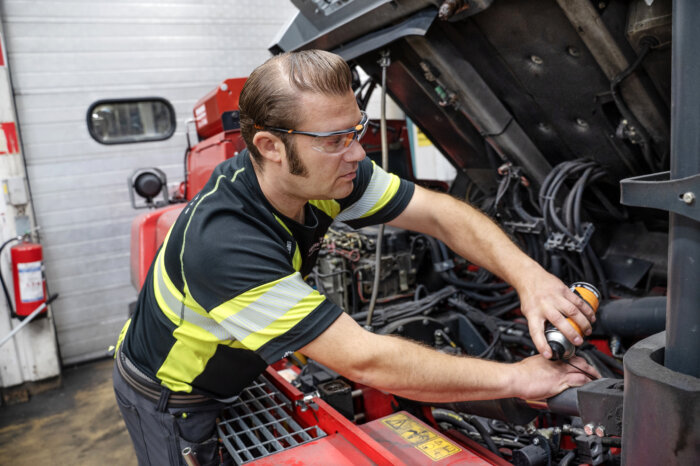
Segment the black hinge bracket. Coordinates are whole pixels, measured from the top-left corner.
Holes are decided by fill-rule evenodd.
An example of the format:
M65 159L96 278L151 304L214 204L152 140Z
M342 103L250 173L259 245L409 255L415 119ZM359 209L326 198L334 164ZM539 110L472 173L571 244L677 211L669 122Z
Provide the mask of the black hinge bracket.
M655 208L671 212L685 216L700 222L700 210L698 206L700 194L700 174L693 175L688 177L670 180L670 171L629 178L620 181L621 194L620 201L622 205Z

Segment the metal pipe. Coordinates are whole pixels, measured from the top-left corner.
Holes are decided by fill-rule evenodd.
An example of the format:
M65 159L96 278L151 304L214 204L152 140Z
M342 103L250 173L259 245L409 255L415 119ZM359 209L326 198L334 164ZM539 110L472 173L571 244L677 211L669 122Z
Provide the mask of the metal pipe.
M664 365L671 370L696 377L700 376L700 286L700 222L671 212L669 230L668 303L666 321L666 344ZM697 126L700 121L700 90L697 85L700 80L700 35L700 3L695 0L675 0L673 4L672 51L672 114L670 175L672 180L700 174L700 139ZM679 202L696 202L700 192L694 192L692 196L687 193L679 193Z
M16 327L7 335L0 340L0 348L8 341L17 333L27 325L43 311L49 303L59 296L54 293L47 301L43 303L39 306L31 313Z
M381 68L381 106L380 127L382 162L382 168L388 172L388 149L386 119L386 71L390 63L390 56L388 50L382 50L379 63ZM381 257L383 240L385 225L382 223L379 229L375 252L376 257L375 264L375 273L372 292L370 300L365 328L370 329L377 298L378 292L381 269Z
M191 448L192 447L185 447L181 452L185 462L187 466L200 466L200 464L196 457L196 456Z

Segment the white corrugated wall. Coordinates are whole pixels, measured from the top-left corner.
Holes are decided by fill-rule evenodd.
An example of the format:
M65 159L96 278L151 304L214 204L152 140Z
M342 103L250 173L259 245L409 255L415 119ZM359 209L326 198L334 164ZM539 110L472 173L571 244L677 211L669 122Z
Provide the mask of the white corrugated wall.
M53 306L62 363L71 364L105 356L126 318L128 304L137 297L129 279L129 240L131 220L142 211L132 210L125 180L138 167L158 166L166 172L170 183L181 181L185 145L185 120L191 118L195 102L226 78L245 76L268 57L267 47L296 10L285 0L237 0L219 1L171 0L128 1L108 0L39 1L1 0L1 12L21 134L36 215L44 248L47 281L51 291L61 294ZM89 137L86 122L86 110L96 99L136 97L160 96L172 102L177 114L177 131L168 141L111 146L100 145Z

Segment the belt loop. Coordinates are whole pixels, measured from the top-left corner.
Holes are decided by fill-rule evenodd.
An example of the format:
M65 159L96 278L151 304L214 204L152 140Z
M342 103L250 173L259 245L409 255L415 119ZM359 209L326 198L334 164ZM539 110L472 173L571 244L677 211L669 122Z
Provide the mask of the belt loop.
M161 389L161 393L158 402L156 410L159 412L165 412L167 407L169 398L171 393L171 390L164 386Z

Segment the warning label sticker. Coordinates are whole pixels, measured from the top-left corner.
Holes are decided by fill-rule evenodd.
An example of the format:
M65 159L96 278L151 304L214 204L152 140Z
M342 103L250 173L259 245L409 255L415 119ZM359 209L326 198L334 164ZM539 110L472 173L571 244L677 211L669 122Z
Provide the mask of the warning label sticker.
M461 451L461 448L435 433L422 424L414 421L404 414L399 413L382 420L383 423L397 434L413 445L433 460L437 461Z
M43 281L41 269L42 261L34 261L36 262L22 263L18 263L19 289L20 299L22 303L29 303L38 301L43 299L44 295L43 290Z

